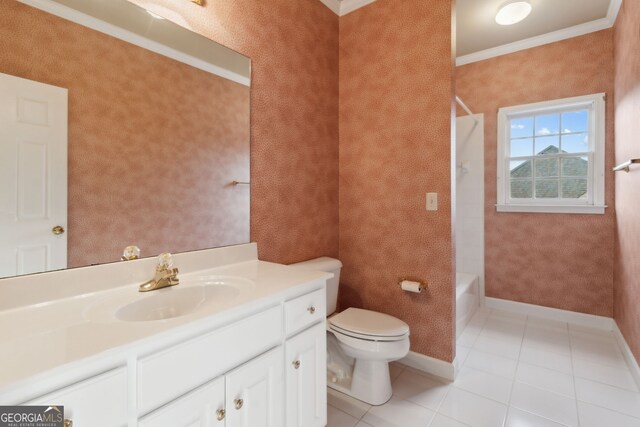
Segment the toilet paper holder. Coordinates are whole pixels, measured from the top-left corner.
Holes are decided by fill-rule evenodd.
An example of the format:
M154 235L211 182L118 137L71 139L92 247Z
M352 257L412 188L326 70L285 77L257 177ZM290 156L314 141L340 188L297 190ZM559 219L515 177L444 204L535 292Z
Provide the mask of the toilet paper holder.
M398 280L398 285L402 290L402 283L406 281L415 282L419 283L419 292L421 292L427 290L428 286L428 282L421 280L414 280L410 278L403 277Z

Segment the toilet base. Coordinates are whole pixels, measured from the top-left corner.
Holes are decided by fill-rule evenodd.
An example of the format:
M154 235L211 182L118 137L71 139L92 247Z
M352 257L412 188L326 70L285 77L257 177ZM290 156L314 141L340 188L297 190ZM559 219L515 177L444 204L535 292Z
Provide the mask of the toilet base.
M376 406L386 403L392 397L392 390L389 369L389 365L387 361L376 361L357 359L353 368L350 387L345 387L337 383L328 382L328 386L336 390L369 404Z

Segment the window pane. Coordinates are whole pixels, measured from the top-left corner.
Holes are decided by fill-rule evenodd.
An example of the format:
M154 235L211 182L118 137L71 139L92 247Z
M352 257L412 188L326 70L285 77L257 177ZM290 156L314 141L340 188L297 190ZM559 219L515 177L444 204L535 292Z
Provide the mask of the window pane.
M511 199L529 199L533 197L532 184L532 180L528 179L523 180L511 180Z
M527 117L525 118L519 118L511 120L511 138L516 138L533 137L533 117Z
M536 198L558 198L558 180L548 180L536 180L535 186L536 188Z
M586 132L588 129L588 120L589 114L588 110L580 110L582 111L567 112L562 114L562 125L563 133L582 132Z
M510 174L511 178L528 178L532 177L532 163L531 159L526 161L510 161Z
M561 181L562 193L562 197L568 199L587 199L587 187L588 189L587 179L569 178L562 178Z
M589 141L587 133L578 133L580 134L563 135L561 139L561 148L562 152L569 153L584 153L589 151Z
M550 137L539 137L535 139L535 150L536 154L540 155L549 154L555 154L559 153L559 136L554 136Z
M588 175L588 157L573 157L571 158L566 158L562 159L562 177L582 177L586 178Z
M559 161L557 158L543 159L535 159L535 169L536 177L559 177Z
M560 133L560 114L553 114L551 115L536 116L535 121L535 132L536 136L542 136L558 134Z
M533 139L517 139L511 140L510 149L510 157L514 157L533 156Z

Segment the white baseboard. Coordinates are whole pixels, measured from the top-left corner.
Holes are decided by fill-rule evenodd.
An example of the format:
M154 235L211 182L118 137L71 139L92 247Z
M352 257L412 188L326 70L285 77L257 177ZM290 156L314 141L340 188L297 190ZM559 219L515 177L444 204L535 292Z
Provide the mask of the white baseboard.
M624 357L638 387L640 388L640 367L638 363L626 341L619 327L615 323L614 332L617 341L620 348L623 353Z
M455 380L455 368L453 363L446 362L442 360L434 358L414 352L409 352L409 354L404 358L397 362L416 369L445 379L451 381Z
M492 309L497 309L554 320L576 324L606 331L614 331L616 326L615 322L612 318L581 313L547 307L489 297L485 297L485 307Z

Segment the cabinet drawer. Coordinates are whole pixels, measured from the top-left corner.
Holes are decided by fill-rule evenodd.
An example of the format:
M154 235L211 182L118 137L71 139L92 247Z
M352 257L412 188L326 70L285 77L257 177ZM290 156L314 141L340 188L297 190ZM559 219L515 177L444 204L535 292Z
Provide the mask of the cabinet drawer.
M25 403L25 405L63 405L66 419L72 420L75 426L108 427L125 426L127 422L127 380L125 368L120 368L91 378Z
M325 320L326 316L326 292L324 288L286 302L285 305L285 327L286 335L288 336L306 328L315 323Z
M202 336L140 360L137 365L138 415L144 414L180 396L279 344L282 339L282 306L277 306Z

